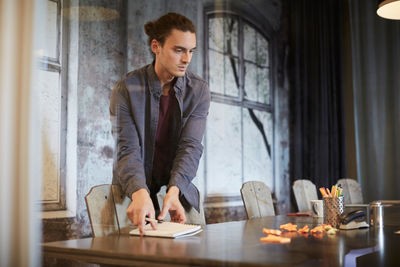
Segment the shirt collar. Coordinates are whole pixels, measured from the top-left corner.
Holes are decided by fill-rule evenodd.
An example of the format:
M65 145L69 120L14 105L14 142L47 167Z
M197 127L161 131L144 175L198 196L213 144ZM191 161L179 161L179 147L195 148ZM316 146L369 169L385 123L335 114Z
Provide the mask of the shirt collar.
M148 65L147 70L147 72L149 80L148 80L150 91L153 95L160 96L161 96L162 92L162 90L160 82L155 72L154 65L155 61L153 61L153 63ZM177 78L174 85L174 89L175 93L179 96L181 96L184 90L185 86L184 86L187 73L182 77L177 77Z

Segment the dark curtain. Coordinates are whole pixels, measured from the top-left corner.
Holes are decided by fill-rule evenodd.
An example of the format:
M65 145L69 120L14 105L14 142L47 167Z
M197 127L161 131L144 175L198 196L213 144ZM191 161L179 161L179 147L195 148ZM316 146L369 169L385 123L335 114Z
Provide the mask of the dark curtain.
M290 51L289 62L290 84L291 158L291 184L298 179L310 179L318 188L322 186L332 186L337 180L346 176L345 157L345 126L344 117L342 59L343 18L345 7L342 0L288 0L289 16L289 43Z
M400 72L399 68L400 56L400 21L384 19L376 15L377 1L371 0L349 0L350 14L353 77L355 125L358 179L362 187L365 202L382 199L400 199Z

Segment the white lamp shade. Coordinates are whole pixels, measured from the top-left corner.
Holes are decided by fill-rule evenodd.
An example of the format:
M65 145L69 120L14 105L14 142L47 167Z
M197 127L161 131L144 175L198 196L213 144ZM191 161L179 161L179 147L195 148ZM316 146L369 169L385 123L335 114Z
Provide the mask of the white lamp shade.
M400 0L385 0L379 4L379 9L378 7L377 13L380 17L388 19L396 20L400 20Z

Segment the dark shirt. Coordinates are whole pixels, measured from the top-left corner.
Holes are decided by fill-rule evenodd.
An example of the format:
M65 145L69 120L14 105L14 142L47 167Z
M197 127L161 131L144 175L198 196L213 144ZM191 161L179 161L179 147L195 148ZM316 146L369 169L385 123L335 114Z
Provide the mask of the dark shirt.
M170 172L172 168L173 160L175 157L175 150L171 145L173 137L174 125L175 125L174 116L174 112L177 104L174 90L170 89L167 96L161 95L160 99L159 114L158 124L156 133L155 146L153 169L153 180L158 182L161 184L152 184L155 186L155 190L157 190L163 185L168 184L170 176Z

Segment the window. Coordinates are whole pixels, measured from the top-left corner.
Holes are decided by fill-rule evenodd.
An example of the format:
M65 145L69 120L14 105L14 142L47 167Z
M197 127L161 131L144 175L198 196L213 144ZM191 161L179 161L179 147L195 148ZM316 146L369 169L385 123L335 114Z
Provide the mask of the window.
M273 108L271 103L272 95L270 73L270 45L267 37L252 24L240 16L232 13L225 13L213 12L207 14L205 27L206 53L206 76L208 80L211 92L211 103L204 143L204 159L203 172L205 183L205 191L207 195L238 195L243 182L254 180L262 181L273 190L273 152L271 148L273 139Z
M65 141L66 92L63 80L64 74L61 39L62 35L61 4L60 0L47 1L47 12L45 33L43 48L39 52L39 62L38 81L37 85L40 92L40 108L41 120L40 124L42 136L42 196L43 210L61 210L65 209L65 146Z

